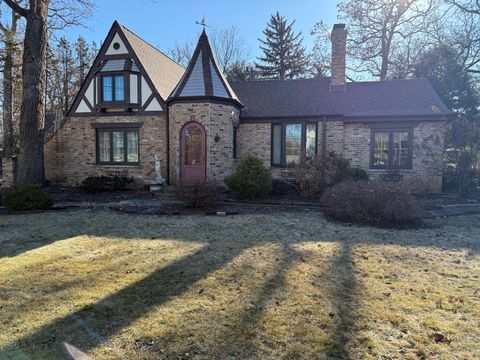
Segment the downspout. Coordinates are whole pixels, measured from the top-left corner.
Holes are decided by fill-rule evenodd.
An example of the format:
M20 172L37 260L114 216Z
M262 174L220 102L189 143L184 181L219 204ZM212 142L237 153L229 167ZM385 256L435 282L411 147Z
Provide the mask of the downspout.
M166 181L167 185L170 185L170 145L169 126L169 105L170 104L166 103L166 108L167 106L166 113L166 126L167 146L167 163L167 168Z

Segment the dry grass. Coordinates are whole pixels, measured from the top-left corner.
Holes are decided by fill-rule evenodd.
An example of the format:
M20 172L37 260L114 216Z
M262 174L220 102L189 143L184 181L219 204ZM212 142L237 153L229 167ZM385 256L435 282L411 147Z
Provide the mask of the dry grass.
M394 230L347 226L327 222L317 214L291 213L220 218L214 217L171 217L137 216L90 210L0 217L0 359L56 359L64 357L62 344L69 344L96 359L211 359L306 359L319 358L384 359L427 359L480 358L480 249L479 216L431 220L421 229ZM108 341L103 344L80 325L78 321ZM436 343L432 335L441 331L449 341Z

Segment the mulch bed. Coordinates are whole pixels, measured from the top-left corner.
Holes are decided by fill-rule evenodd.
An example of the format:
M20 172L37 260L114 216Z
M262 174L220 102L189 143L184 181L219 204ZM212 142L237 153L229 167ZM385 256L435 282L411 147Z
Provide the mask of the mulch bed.
M145 200L154 198L153 194L146 190L130 190L110 192L90 193L85 192L82 188L68 187L57 187L51 186L44 189L54 198L54 202L64 202L62 203L70 202L93 202L98 203L140 199Z
M158 216L186 215L227 216L253 214L271 214L277 212L282 212L287 210L291 211L312 212L317 211L320 209L306 206L299 207L284 205L266 205L239 203L225 204L215 204L202 208L190 208L180 203L178 204L164 204L148 206L136 205L113 206L109 208L118 212L140 215L160 215Z

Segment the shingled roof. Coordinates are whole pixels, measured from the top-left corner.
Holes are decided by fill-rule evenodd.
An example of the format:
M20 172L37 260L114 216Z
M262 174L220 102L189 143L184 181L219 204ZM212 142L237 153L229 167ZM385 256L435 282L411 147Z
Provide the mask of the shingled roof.
M182 78L170 96L169 101L181 99L213 99L230 101L240 106L242 105L237 96L226 79L219 66L213 50L210 44L205 30L203 30L199 38L198 42L188 66Z
M441 118L449 118L454 114L444 104L428 81L424 79L362 82L347 83L345 91L330 91L330 78L317 78L313 79L279 80L258 81L231 83L232 87L245 107L242 111L242 118L274 118L320 116L342 116L347 118L380 117L420 117L429 116Z
M155 47L144 40L124 26L120 24L120 27L132 48L152 81L153 84L163 100L166 100L180 80L185 72L184 68Z

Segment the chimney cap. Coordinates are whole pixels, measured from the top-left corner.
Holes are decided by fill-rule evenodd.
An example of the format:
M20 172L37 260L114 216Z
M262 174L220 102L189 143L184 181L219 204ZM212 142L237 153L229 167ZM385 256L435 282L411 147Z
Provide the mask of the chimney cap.
M346 25L344 24L346 23L336 23L338 24L334 24L333 29L344 29Z

